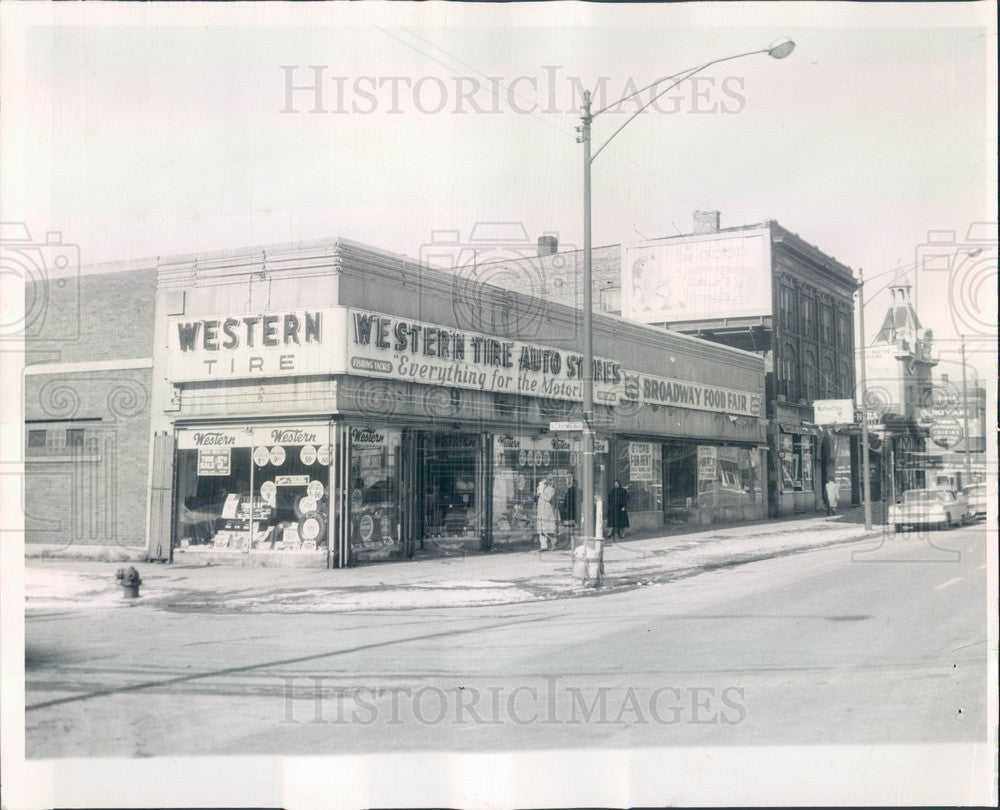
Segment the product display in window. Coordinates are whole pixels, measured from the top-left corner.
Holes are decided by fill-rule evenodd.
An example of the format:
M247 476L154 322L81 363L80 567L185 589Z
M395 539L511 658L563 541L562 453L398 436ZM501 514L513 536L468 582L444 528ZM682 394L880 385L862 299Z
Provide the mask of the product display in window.
M328 496L330 447L319 439L328 437L327 427L255 427L184 431L179 438L177 456L178 505L176 546L194 551L203 548L238 552L291 551L318 551L328 544L329 510ZM311 440L309 444L280 444L273 439L292 436Z

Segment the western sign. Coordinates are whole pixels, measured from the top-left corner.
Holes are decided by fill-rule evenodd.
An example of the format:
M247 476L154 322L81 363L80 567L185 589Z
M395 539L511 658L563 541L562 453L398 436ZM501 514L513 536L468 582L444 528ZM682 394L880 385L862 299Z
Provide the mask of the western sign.
M170 379L175 382L222 379L329 374L335 372L338 355L333 348L339 335L343 333L343 308L327 308L269 312L245 313L203 317L175 316L168 320L168 346Z
M348 373L391 378L414 383L582 402L583 359L580 355L549 347L375 313L351 309L348 313L347 334ZM595 358L593 368L595 403L617 405L622 382L621 364L611 360Z

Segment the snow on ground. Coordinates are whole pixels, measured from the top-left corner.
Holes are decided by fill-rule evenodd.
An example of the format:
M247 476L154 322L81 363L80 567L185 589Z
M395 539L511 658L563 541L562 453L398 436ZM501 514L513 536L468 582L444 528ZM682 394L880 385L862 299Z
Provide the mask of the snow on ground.
M125 601L136 601L124 599L121 586L113 577L49 568L25 567L25 588L26 612L72 609L101 609L115 606Z

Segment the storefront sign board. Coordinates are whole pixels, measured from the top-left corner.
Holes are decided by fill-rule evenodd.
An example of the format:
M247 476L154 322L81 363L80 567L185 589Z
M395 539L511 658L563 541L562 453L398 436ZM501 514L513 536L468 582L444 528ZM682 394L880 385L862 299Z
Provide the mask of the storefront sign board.
M855 409L853 399L830 399L828 400L817 400L813 401L814 415L814 421L816 425L839 424L849 425L854 423Z
M584 366L581 355L560 349L366 311L349 308L347 318L347 345L348 373L401 380L414 383L582 402L582 379ZM618 362L604 358L594 358L594 402L613 405L618 402L623 372Z
M168 319L168 377L173 383L195 381L331 374L343 369L342 343L345 309L334 308L284 310L275 312L231 313L209 316L175 316Z
M217 427L181 429L177 435L178 449L253 447L257 445L299 445L324 443L328 438L328 426L324 424L312 425L286 424L263 424L231 427Z

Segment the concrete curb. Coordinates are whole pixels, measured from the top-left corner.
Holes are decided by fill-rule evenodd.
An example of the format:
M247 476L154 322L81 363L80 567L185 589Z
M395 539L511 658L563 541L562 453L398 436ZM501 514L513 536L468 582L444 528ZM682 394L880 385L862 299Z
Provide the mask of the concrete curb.
M147 549L143 546L82 545L48 544L25 544L24 558L47 559L72 559L115 562L142 562L147 560Z

